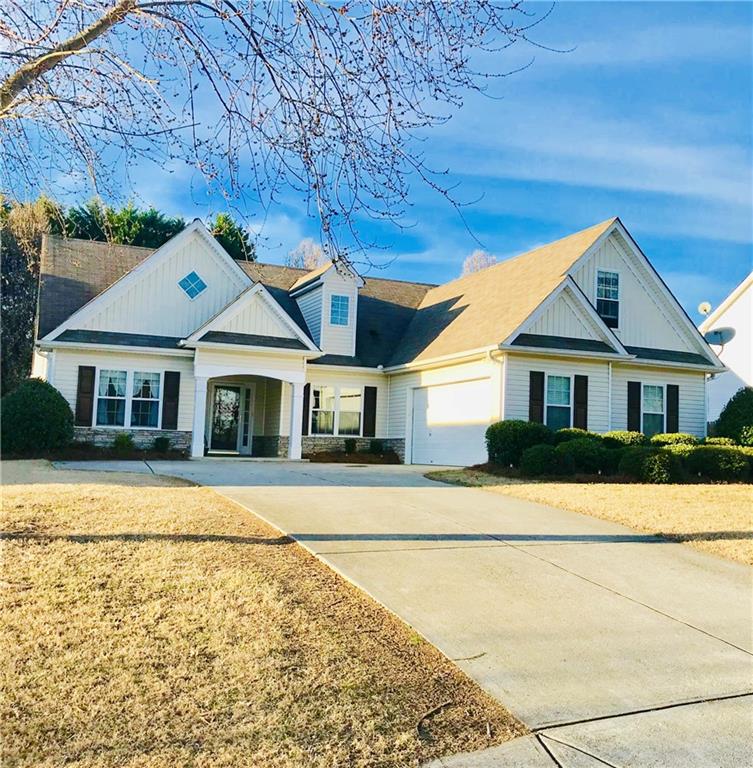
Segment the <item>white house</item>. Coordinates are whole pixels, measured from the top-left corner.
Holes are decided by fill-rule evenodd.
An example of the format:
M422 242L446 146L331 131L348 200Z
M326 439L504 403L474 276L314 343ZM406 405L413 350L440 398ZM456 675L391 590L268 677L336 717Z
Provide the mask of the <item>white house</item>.
M77 437L105 443L126 429L141 444L163 435L201 457L205 452L296 457L356 439L361 447L374 438L395 449L406 462L461 465L485 461L484 430L501 418L543 421L553 427L577 426L600 432L617 429L706 433L706 378L725 369L619 220L615 218L489 268L439 286L360 276L347 266L329 264L311 272L266 264L233 261L198 220L156 251L47 236L43 247L34 374L46 378L65 395L75 412Z
M737 390L744 386L753 387L753 272L751 272L719 306L699 325L702 334L722 328L733 328L736 334L725 346L714 347L718 356L729 370L723 373L713 376L708 386L708 418L712 421L717 419L723 407Z

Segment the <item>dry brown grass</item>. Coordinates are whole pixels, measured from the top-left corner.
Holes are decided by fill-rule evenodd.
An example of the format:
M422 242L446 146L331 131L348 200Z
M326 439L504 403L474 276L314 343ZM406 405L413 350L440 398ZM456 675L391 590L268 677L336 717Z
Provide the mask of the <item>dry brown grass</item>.
M53 471L42 462L4 465L1 641L4 659L0 675L2 764L9 766L406 766L443 754L481 748L519 735L525 729L442 655L377 604L275 530L209 490L151 476ZM447 700L453 703L427 721L420 737L415 729L421 715Z
M616 484L537 482L505 478L470 469L429 472L427 476L444 482L481 487L487 490L594 516L628 526L638 531L661 535L722 557L753 565L753 487L746 485L703 484L683 485Z

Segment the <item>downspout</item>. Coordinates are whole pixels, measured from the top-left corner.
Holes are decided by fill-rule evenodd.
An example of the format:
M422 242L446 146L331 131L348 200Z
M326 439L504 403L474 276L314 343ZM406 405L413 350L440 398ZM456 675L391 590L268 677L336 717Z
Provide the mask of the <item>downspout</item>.
M613 395L612 386L612 363L610 360L608 363L608 420L607 424L608 428L607 432L612 430L612 399Z
M498 412L499 420L504 420L505 416L506 372L506 368L505 364L507 355L504 351L500 352L501 357L497 357L498 350L490 350L488 353L488 358L491 362L496 363L500 366L500 381L498 407Z

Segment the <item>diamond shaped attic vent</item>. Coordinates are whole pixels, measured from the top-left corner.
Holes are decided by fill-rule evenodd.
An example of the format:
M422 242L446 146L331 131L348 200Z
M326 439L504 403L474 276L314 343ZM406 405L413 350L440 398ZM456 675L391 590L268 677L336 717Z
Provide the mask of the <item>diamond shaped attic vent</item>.
M193 271L180 280L178 284L190 299L194 299L207 288L206 284L195 271Z

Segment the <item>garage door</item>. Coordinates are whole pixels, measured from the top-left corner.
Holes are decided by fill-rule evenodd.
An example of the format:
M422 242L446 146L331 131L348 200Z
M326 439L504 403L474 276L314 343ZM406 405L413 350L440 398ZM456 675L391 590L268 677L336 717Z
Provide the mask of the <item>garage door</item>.
M486 378L470 381L414 389L411 457L413 463L465 466L486 462L485 431L490 422L491 402L490 380Z

